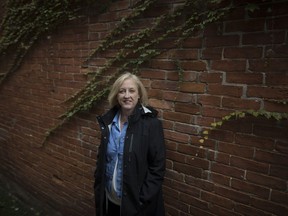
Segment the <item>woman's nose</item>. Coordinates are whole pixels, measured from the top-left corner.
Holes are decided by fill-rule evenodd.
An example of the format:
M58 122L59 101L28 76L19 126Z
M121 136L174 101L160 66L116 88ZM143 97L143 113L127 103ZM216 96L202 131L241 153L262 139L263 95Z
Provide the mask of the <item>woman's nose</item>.
M131 95L130 94L129 91L125 91L125 93L124 97L127 98Z

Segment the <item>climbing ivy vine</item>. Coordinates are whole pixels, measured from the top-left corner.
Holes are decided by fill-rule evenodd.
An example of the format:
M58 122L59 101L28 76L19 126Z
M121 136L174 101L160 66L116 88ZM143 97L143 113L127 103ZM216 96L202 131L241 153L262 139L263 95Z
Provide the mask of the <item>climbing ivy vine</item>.
M144 13L156 0L147 0L137 6L129 16L122 20L120 24L106 38L98 48L93 51L85 61L83 65L88 66L91 59L96 55L106 50L111 47L117 46L121 48L114 58L108 60L106 64L98 70L89 72L94 75L85 88L68 100L73 101L72 105L68 111L62 115L62 122L50 131L47 136L52 132L77 113L88 110L96 103L100 101L109 91L110 86L118 75L129 68L132 73L137 74L140 66L152 58L167 50L157 48L157 45L169 37L173 37L173 34L178 34L174 42L174 47L179 47L182 41L188 37L196 30L201 30L208 24L217 21L231 10L231 5L223 8L218 8L219 1L212 0L204 2L200 0L193 1L187 0L174 11L163 14L156 18L152 25L135 33L121 35L125 30L135 22L135 18ZM103 81L100 77L104 72L111 68L115 64L119 65L112 76ZM210 5L214 4L214 10L209 10ZM182 18L183 22L179 23L178 18Z
M80 112L89 110L107 95L110 86L121 72L128 70L137 74L141 65L156 56L168 50L163 49L159 49L159 44L167 38L174 38L173 46L179 48L184 40L192 35L195 31L204 29L209 24L217 21L221 19L235 7L232 3L225 7L220 6L221 0L209 0L205 1L201 0L186 0L179 7L162 14L155 18L149 27L143 29L129 34L127 30L150 8L158 2L155 0L138 1L131 13L121 20L117 26L102 42L95 50L93 50L83 62L82 67L87 68L92 77L85 87L68 100L72 104L68 110L61 117L60 123L46 133L46 138L58 128L75 115ZM5 56L9 56L11 49L14 53L11 62L11 66L7 68L0 78L0 82L4 80L7 76L18 68L24 57L38 39L47 32L51 31L62 23L81 17L81 10L91 5L100 13L106 9L109 5L110 1L88 0L76 0L72 1L68 0L40 1L42 0L7 0L6 14L1 24L0 51L1 56L0 61L5 61ZM90 66L90 62L99 55L109 49L115 49L116 46L119 49L114 58L108 59L105 65L97 69ZM182 74L180 63L176 59L175 63L179 73L180 82ZM103 74L113 68L113 75L103 79ZM257 9L256 5L249 4L246 9L252 11Z
M209 137L209 135L213 129L214 130L217 129L217 128L222 126L225 122L235 119L239 119L243 118L247 116L262 117L269 119L274 119L278 121L286 119L287 121L288 117L288 113L270 112L262 109L260 110L250 110L236 111L229 114L225 116L219 121L211 123L211 129L207 130L205 130L202 132L202 136L199 141L200 143L204 143Z
M26 0L6 0L6 12L1 24L0 33L0 65L7 61L9 58L9 66L3 71L1 71L0 84L3 82L8 75L18 69L24 57L27 53L41 36L49 31L51 31L61 24L80 17L80 13L81 9L86 8L90 5L93 5L99 13L108 5L110 1L82 0L55 0L51 1L33 0L28 1Z

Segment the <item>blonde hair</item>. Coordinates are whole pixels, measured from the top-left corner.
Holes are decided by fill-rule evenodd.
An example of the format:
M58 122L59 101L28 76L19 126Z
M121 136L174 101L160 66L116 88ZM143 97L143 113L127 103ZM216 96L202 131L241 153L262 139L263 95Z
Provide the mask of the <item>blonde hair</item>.
M138 88L138 92L140 97L139 100L140 103L144 106L148 105L148 99L147 92L143 84L137 76L129 72L126 72L120 76L114 83L112 86L112 87L108 96L108 99L110 107L113 107L118 104L117 96L120 88L124 81L128 79L132 79L135 83Z

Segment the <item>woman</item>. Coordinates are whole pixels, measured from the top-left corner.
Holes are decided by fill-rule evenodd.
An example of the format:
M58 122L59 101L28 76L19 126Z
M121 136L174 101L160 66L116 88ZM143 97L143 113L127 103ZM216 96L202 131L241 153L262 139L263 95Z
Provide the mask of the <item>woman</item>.
M165 168L165 149L162 122L157 118L157 111L151 107L147 106L148 102L147 93L143 85L137 76L130 73L125 73L117 79L113 85L108 98L111 108L107 113L97 118L100 126L102 135L98 153L94 187L95 193L96 215L101 216L164 216L165 214L162 193L162 183L164 178Z

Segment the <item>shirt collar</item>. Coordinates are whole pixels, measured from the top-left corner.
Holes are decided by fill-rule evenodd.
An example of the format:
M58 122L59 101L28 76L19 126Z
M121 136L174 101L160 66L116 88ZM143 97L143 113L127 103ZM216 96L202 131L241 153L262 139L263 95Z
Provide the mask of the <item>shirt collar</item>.
M112 122L113 124L117 124L118 125L119 118L120 114L120 111L118 111L114 117Z

